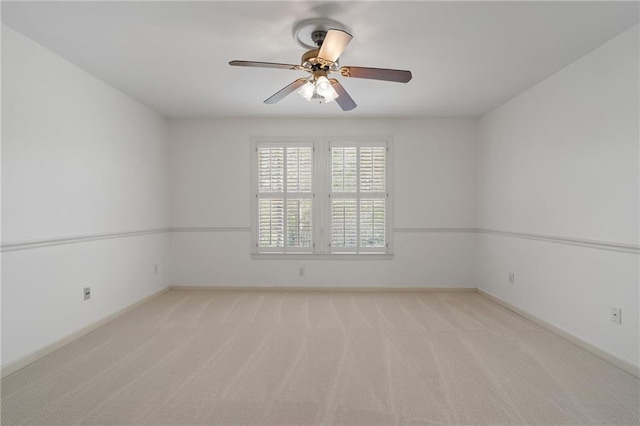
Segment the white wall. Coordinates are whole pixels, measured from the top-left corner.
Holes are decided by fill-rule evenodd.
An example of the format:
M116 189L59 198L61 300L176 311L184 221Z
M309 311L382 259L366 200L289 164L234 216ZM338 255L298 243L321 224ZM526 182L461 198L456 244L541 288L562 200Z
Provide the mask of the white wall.
M474 232L459 232L476 226L476 120L324 119L240 119L192 120L171 120L171 223L176 232L171 235L172 283L180 285L226 286L230 285L283 286L475 286ZM252 259L250 255L250 140L252 136L392 136L394 143L394 226L398 231L394 237L395 256L390 260L292 260ZM297 277L299 265L305 267L305 278Z
M119 235L124 233L168 228L168 122L151 110L7 27L2 26L2 216L3 245L2 266L2 364L7 365L147 296L168 285L168 237L165 231L133 236ZM92 287L92 299L83 302L83 289L86 285ZM80 237L99 235L113 238L82 242ZM60 238L70 238L69 244L61 244ZM35 241L44 243L42 248L30 243ZM159 264L158 274L154 273L153 264Z
M629 30L485 116L479 122L479 194L478 225L480 229L526 234L520 235L479 234L478 241L479 287L534 315L559 327L635 365L639 365L639 278L638 273L639 163L639 57L638 26ZM622 307L622 326L610 322L610 306ZM508 272L515 272L516 284L508 284ZM547 237L559 237L565 243L553 242Z

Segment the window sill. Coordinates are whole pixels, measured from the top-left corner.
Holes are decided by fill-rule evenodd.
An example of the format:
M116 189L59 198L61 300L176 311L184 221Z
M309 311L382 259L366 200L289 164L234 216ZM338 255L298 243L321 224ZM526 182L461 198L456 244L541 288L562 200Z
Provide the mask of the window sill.
M285 254L271 253L251 253L252 259L261 260L322 260L341 261L346 260L351 261L392 260L394 255L393 253L373 253L351 254L347 253L343 254L339 253L333 254L301 253L289 253Z

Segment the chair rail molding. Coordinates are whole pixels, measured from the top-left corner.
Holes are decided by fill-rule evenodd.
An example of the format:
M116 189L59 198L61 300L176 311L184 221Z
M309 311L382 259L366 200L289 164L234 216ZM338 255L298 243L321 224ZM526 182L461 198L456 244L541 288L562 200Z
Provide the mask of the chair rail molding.
M168 232L170 228L158 228L154 229L149 229L119 232L104 233L88 234L73 236L57 237L53 238L32 240L8 242L4 243L0 246L0 251L3 252L32 249L69 244L73 244L117 238L124 238L164 233Z
M486 234L525 239L542 241L561 244L578 246L595 249L612 251L636 254L640 254L640 245L636 244L585 239L569 237L530 233L499 230L482 228L479 228L477 232L481 234Z

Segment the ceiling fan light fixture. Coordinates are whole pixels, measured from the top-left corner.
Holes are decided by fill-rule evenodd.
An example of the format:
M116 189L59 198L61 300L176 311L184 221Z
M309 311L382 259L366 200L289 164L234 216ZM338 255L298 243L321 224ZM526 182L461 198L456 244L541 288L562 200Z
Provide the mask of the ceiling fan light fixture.
M325 102L330 102L337 98L338 94L332 86L329 80L324 76L320 76L316 82L316 90L318 94L324 98Z
M324 99L325 103L328 103L333 101L338 97L339 97L338 93L332 88L331 87L331 91L328 93L324 95Z
M307 81L298 91L298 95L299 94L308 101L310 101L311 100L313 96L315 91L315 87L313 83L311 81Z

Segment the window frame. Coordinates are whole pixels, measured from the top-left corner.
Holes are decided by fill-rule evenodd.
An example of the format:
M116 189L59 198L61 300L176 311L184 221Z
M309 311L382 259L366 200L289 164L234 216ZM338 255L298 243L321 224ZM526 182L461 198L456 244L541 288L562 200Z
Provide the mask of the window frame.
M393 142L392 137L371 136L341 137L293 137L289 136L279 137L251 137L251 162L250 191L251 224L250 253L253 259L333 259L354 260L391 259L393 255ZM386 247L353 251L332 250L330 245L332 236L331 221L331 154L330 150L332 146L347 146L346 144L363 147L374 146L386 146L385 180L386 192L385 217L385 237ZM258 146L286 147L288 145L297 146L312 145L312 250L308 251L290 250L285 247L281 250L266 250L258 248L258 222L259 218L258 203Z
M310 255L315 253L317 237L317 221L313 219L319 214L316 199L316 184L318 180L318 170L316 156L316 140L307 137L295 138L290 137L286 138L252 138L251 175L251 213L252 217L251 240L252 254L265 255L288 255L293 254ZM286 242L287 229L286 225L287 221L286 200L287 200L286 183L284 185L283 197L284 203L284 247L259 247L259 206L260 194L258 180L258 151L259 147L276 148L284 148L285 152L288 147L312 147L311 193L310 197L312 205L311 213L312 217L311 222L311 247L287 247ZM285 173L286 177L286 153L285 155ZM296 198L294 193L290 193Z
M392 244L393 239L392 194L391 170L392 166L392 147L391 138L361 137L342 137L330 138L326 139L327 150L327 158L324 164L324 174L327 187L326 191L328 200L323 207L323 223L326 224L328 230L325 245L326 252L333 256L344 256L351 255L355 256L386 255L393 253ZM332 247L331 242L333 233L332 224L332 197L343 198L348 197L332 193L332 153L331 148L349 147L361 148L366 147L386 147L385 162L385 188L383 192L386 196L382 199L378 194L376 198L385 200L385 247L360 247L360 201L364 196L366 200L366 192L360 191L360 175L357 176L357 189L355 193L358 206L358 223L357 246L353 248Z

